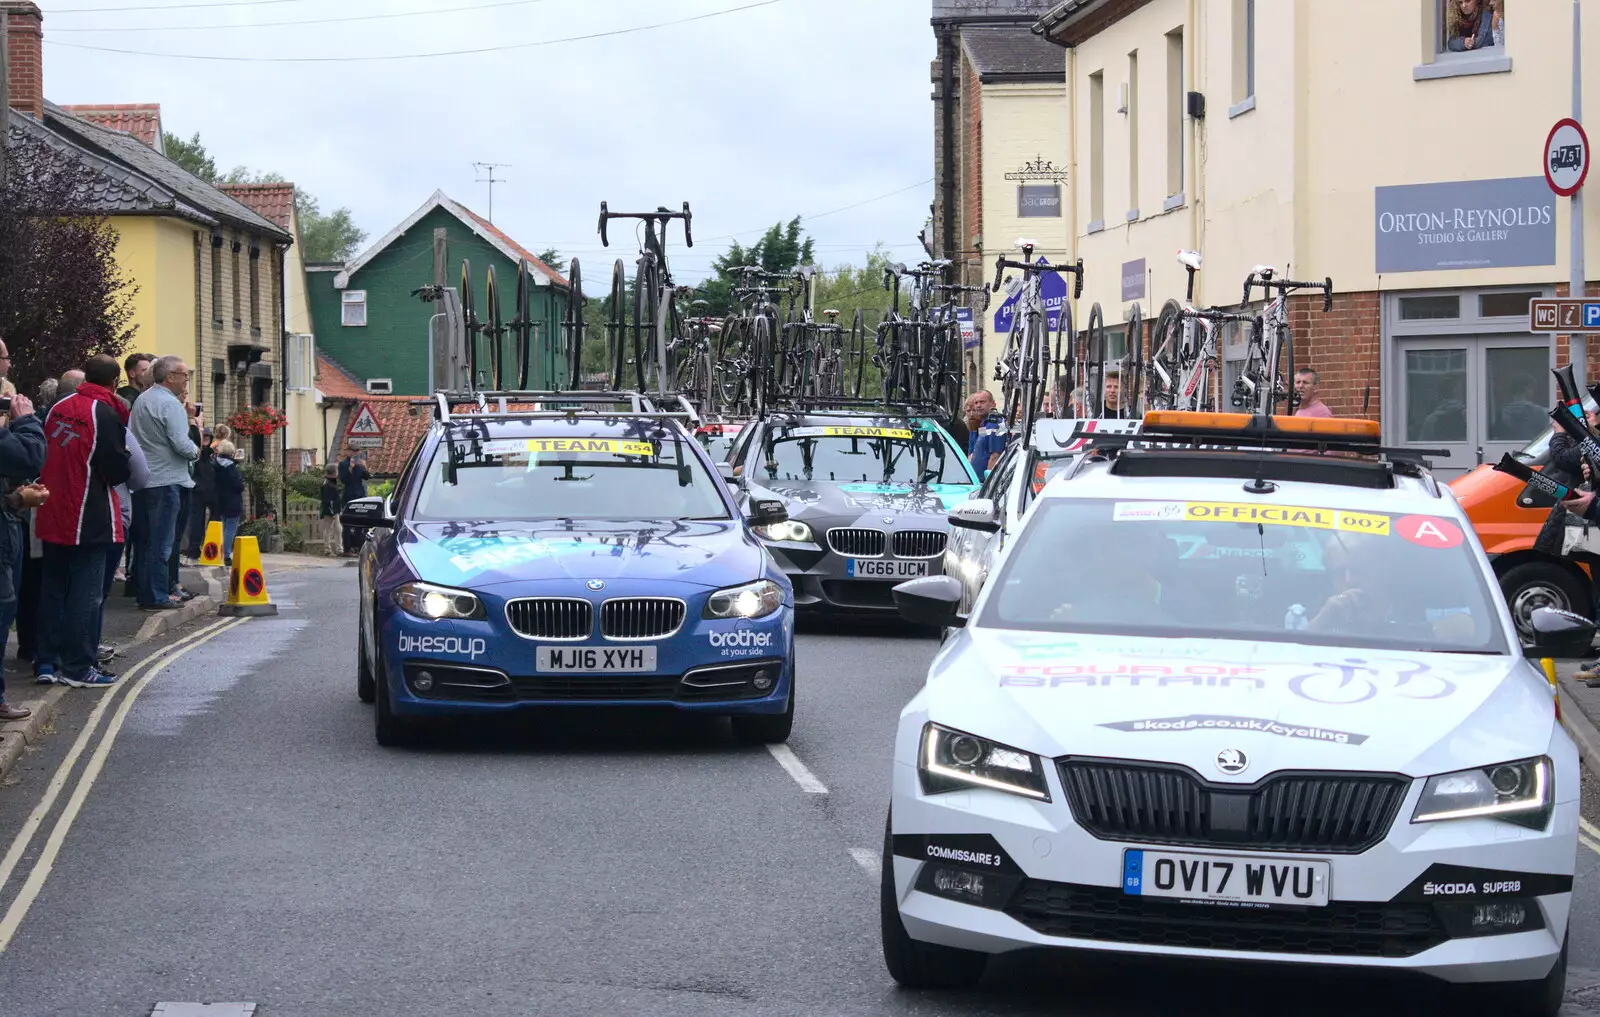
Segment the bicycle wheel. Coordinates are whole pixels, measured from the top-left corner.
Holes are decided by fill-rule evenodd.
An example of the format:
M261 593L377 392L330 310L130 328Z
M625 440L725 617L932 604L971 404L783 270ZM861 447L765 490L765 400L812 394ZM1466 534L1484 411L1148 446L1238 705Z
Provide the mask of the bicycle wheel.
M755 318L751 325L751 370L752 374L751 397L754 412L757 417L765 414L769 399L773 366L773 340L769 318L764 315Z
M659 313L656 268L653 258L646 256L638 261L634 289L634 319L631 332L635 370L631 373L637 384L637 391L646 392L654 378L656 337Z
M855 314L847 343L844 370L845 395L851 398L860 398L864 378L867 358L866 345L866 338L863 309L858 308ZM851 362L853 358L854 370L852 379Z
M1150 378L1147 387L1147 409L1175 409L1183 362L1181 306L1174 300L1167 300L1159 314L1152 331L1151 344L1152 348L1149 360Z
M477 389L480 385L478 374L478 358L477 339L481 327L477 318L471 275L470 260L463 260L459 293L462 308L463 324L463 338L465 349L469 382L469 389Z
M487 270L486 279L486 312L487 320L484 330L489 342L489 360L493 390L504 391L503 378L503 328L494 266L490 265Z
M745 404L746 370L744 359L747 354L746 330L749 319L730 317L725 320L718 342L712 373L719 403L725 412L737 412Z
M1086 394L1085 403L1092 415L1097 418L1106 417L1105 394L1105 374L1104 365L1106 350L1106 340L1103 310L1098 302L1092 305L1086 327Z
M514 343L516 390L527 391L532 352L531 343L532 335L530 265L526 259L519 259L511 332ZM546 387L554 387L552 379L546 378Z
M584 313L587 298L583 295L581 269L578 258L574 257L570 263L568 299L562 323L563 341L565 345L567 373L566 388L574 390L581 388L582 380L582 350L586 323ZM552 387L559 389L560 385L552 378Z
M623 261L619 258L614 265L610 297L610 311L607 329L607 347L610 390L617 391L623 388L625 366L627 362L627 351L626 334L628 328L626 305L626 275Z
M1051 402L1057 418L1069 418L1076 414L1070 398L1074 383L1074 348L1076 340L1073 316L1070 304L1063 302L1059 317L1054 346L1054 355L1049 362Z
M1296 411L1299 400L1295 385L1295 351L1292 330L1286 321L1281 321L1276 324L1279 340L1276 346L1276 359L1281 362L1286 362L1287 369L1282 375L1284 383L1283 398L1285 413L1292 414ZM1276 413L1276 405L1269 412Z

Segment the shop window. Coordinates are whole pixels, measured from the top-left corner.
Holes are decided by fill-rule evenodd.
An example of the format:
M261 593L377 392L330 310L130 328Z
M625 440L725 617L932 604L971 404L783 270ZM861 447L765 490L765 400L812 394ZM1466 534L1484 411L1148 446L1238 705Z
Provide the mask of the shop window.
M1403 297L1399 299L1400 320L1433 320L1456 319L1460 317L1460 297L1456 295Z
M1467 440L1466 396L1468 384L1467 350L1463 349L1410 349L1405 352L1405 440L1409 442L1463 442Z
M292 391L309 391L312 387L313 359L313 336L306 334L292 334L288 338L287 388Z
M1232 79L1234 104L1229 111L1230 117L1237 116L1254 108L1255 86L1256 20L1256 0L1233 0Z
M210 290L213 324L219 327L223 324L222 256L221 251L224 241L221 235L212 234L211 239L210 268Z
M241 303L240 266L240 259L241 243L236 237L231 243L231 279L232 319L234 328L242 328L243 324Z
M252 335L261 335L260 314L260 247L251 246L249 254L249 304L250 324Z
M1527 442L1550 427L1550 352L1546 346L1516 346L1485 349L1484 376L1488 390L1484 406L1484 430L1489 441Z
M1496 317L1513 317L1524 318L1528 315L1530 302L1541 297L1540 292L1529 292L1499 293L1484 294L1479 297L1480 316L1485 318Z
M1089 214L1091 222L1088 232L1095 232L1104 225L1104 178L1105 168L1104 145L1104 76L1102 71L1089 75L1089 113L1090 181Z
M1182 29L1167 34L1167 190L1169 202L1183 194L1185 185L1183 123L1185 112L1184 62L1183 56L1184 38Z

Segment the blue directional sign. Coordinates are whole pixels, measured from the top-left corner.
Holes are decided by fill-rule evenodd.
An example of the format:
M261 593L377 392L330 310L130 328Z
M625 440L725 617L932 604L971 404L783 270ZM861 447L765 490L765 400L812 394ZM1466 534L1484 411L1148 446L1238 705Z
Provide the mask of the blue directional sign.
M1583 328L1588 329L1600 328L1600 302L1585 302L1583 306Z
M1067 298L1068 284L1058 272L1047 272L1041 276L1041 295L1046 311L1049 330L1054 331L1060 327L1061 310ZM1007 333L1011 331L1017 304L1023 291L1019 290L1000 305L994 316L995 332ZM1042 257L1036 263L1043 265L1049 261Z

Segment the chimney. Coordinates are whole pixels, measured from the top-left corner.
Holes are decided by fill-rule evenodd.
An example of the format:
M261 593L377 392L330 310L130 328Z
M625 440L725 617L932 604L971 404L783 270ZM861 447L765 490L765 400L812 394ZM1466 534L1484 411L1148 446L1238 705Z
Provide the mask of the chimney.
M42 12L33 0L0 0L0 8L8 19L8 63L9 106L43 121L42 38Z

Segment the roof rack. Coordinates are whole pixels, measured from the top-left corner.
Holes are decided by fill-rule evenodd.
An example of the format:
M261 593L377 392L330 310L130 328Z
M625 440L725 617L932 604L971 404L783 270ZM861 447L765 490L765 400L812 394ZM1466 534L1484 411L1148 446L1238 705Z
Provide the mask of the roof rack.
M943 408L931 401L891 401L857 398L808 396L785 400L780 404L767 409L769 415L793 414L833 410L846 411L876 411L888 415L919 416L942 416Z
M580 417L675 420L691 424L699 422L700 416L687 398L681 395L647 395L632 391L601 391L575 390L563 391L513 390L509 391L488 391L438 392L430 399L412 400L412 405L431 405L436 420L446 425L474 423L490 418L500 421L571 419ZM534 404L542 408L531 410L512 408L516 405ZM472 407L464 412L453 412L451 408L463 404Z

